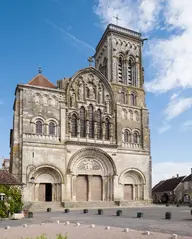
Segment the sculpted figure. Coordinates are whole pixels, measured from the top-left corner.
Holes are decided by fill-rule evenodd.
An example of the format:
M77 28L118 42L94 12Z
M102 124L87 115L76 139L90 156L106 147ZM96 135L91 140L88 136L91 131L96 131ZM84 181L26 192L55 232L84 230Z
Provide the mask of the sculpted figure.
M78 92L79 100L83 101L84 99L84 89L82 81L81 83L80 81L79 86Z

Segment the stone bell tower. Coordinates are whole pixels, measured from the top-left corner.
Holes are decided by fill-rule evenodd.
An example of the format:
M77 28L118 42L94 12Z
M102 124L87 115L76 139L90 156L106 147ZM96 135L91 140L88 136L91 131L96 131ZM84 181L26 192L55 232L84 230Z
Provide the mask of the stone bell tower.
M96 48L95 61L95 67L101 71L107 78L109 82L116 83L124 84L124 85L137 87L139 88L143 86L142 75L141 50L143 41L140 33L118 26L110 24L103 35Z

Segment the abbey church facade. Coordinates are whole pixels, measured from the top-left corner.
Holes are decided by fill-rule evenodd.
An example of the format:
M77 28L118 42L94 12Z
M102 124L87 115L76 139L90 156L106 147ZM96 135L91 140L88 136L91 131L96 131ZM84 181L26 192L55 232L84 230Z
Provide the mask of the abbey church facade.
M132 201L149 201L151 197L151 167L149 117L145 102L144 77L142 63L142 41L141 34L115 25L109 24L97 46L94 57L95 65L79 70L70 78L66 78L57 81L56 86L40 73L27 83L17 85L15 95L13 128L11 132L11 155L10 170L12 174L24 184L23 193L24 202L49 201L68 202L75 204L80 202L117 201L127 202Z

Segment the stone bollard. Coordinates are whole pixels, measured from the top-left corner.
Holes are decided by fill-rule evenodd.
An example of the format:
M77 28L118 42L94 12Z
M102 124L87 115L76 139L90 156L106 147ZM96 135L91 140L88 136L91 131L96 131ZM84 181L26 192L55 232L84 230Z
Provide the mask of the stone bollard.
M122 210L117 210L116 212L116 216L121 216L122 214Z
M98 209L98 215L102 215L103 213L103 209Z
M142 234L146 235L151 235L150 231L147 231Z
M129 228L124 228L124 232L129 232Z
M105 230L110 230L110 228L111 227L107 226L106 225Z
M24 224L21 226L26 227L27 227L27 224Z
M71 222L67 221L66 220L65 225L69 225L70 223Z
M5 226L5 229L10 229L10 226Z
M177 234L173 234L171 238L173 239L177 239L178 237L178 235Z
M91 223L90 228L94 228L95 226L96 225L92 224Z
M40 223L40 225L45 225L45 223Z
M88 213L88 209L84 209L83 212L84 214Z
M28 212L28 218L33 218L33 212Z
M61 222L58 220L56 220L56 224L59 224Z
M47 208L47 212L51 212L51 208Z
M169 219L169 221L172 217L172 213L170 212L166 212L165 215L165 219Z
M64 209L66 210L63 212L68 213L71 211L69 209Z
M138 212L137 214L137 218L142 218L143 216L143 212Z
M81 224L77 222L76 225L77 226L79 227L80 225Z

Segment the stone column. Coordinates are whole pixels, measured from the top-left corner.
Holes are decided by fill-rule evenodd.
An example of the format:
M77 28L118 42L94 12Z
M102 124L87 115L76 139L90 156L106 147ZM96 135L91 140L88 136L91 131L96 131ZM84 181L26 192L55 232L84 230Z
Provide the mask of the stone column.
M38 183L34 185L34 194L35 198L34 199L35 201L39 201L39 183Z
M136 76L136 85L137 87L141 87L140 76L140 66L139 59L137 56L136 60L136 64L135 69L136 67L136 74L135 72Z
M76 180L77 176L76 175L72 175L71 180L71 188L72 200L75 201L76 201Z
M105 199L105 193L106 195L105 188L105 178L106 177L102 176L102 201L106 200Z
M91 201L92 199L91 193L92 183L92 175L89 175L88 178L88 201Z
M61 121L60 119L60 138L61 142L64 142L66 135L66 110L61 103L60 117Z
M133 201L135 201L135 185L133 183L132 187L133 185Z
M52 183L52 201L55 201L55 184Z

